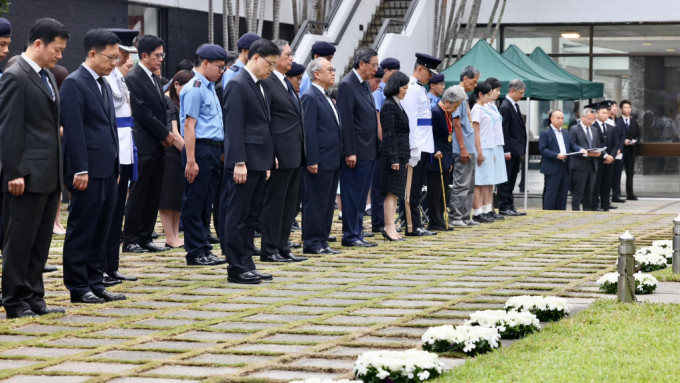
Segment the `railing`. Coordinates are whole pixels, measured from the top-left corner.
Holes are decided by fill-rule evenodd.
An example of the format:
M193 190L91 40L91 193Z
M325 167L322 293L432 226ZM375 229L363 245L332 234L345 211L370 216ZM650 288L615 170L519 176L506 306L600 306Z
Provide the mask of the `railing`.
M373 43L372 48L377 51L379 47L387 33L401 33L405 29L409 22L419 1L420 0L412 0L404 16L401 20L397 19L389 18L385 19Z

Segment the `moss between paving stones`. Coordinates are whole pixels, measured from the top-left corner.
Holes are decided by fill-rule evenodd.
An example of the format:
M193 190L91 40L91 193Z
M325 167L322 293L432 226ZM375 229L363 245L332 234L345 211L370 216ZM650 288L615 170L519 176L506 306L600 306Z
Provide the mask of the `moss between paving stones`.
M171 328L162 328L150 335L129 339L120 344L89 349L67 359L84 361L95 355L110 351L132 350L147 342L173 339L181 334L198 331L218 332L212 326L226 322L240 321L253 314L276 313L280 306L303 304L313 298L322 298L338 292L364 289L371 292L384 280L407 279L403 275L418 274L424 268L450 268L451 272L436 275L453 280L525 260L538 254L554 252L566 255L532 272L477 288L468 294L441 303L447 305L428 307L417 314L405 315L390 323L380 323L352 332L338 331L338 339L320 343L303 352L279 356L265 362L251 364L241 367L240 377L232 377L228 380L251 381L246 376L258 371L285 368L285 363L313 355L317 356L342 344L351 344L355 340L395 326L403 326L416 318L426 318L444 307L452 307L461 302L476 303L477 298L543 273L558 270L571 263L582 263L606 257L611 251L594 246L578 247L583 243L603 243L612 248L618 229L599 231L615 219L630 218L626 215L601 215L586 213L570 213L532 212L531 220L517 219L521 224L500 223L492 229L482 228L443 235L433 240L413 242L405 247L389 244L380 247L381 253L366 254L359 250L344 249L341 258L334 256L312 257L307 265L278 266L262 265L265 272L284 273L299 271L304 273L275 284L264 284L251 288L224 289L225 270L217 268L188 268L183 265L183 253L176 251L163 254L163 263L154 255L126 256L126 262L135 265L134 274L146 276L142 283L127 283L113 290L127 293L143 286L166 286L163 290L135 296L127 301L106 305L122 309L129 307L149 307L152 302L167 303L171 298L181 300L174 305L156 308L149 313L118 317L111 323L86 323L75 335L82 336L107 329L140 327L130 323L170 316L176 312L195 309L206 310L205 305L228 304L235 301L263 302L258 296L273 287L284 289L293 284L321 282L325 279L349 274L359 279L326 289L321 285L307 296L293 296L281 301L269 301L260 306L225 314L223 318L209 318ZM403 295L420 293L424 289L440 286L443 280L427 280L423 283L389 289L386 293L338 306L337 311L290 323L275 323L276 327L248 333L243 338L223 341L212 347L178 352L175 357L148 361L125 373L114 372L96 377L92 382L103 382L115 377L136 376L164 365L187 364L188 360L210 353L225 353L235 346L255 343L264 338L283 332L295 332L300 326L319 324L334 316L348 314L358 309L378 306L382 301L401 300ZM67 293L48 297L49 304L61 303L68 307L69 315L99 315L100 307L70 307ZM0 379L61 363L68 358L51 358L35 365L8 371L0 371ZM0 333L11 333L23 323L63 324L48 317L0 323ZM567 240L551 240L538 247L534 242L544 241L551 227L563 224L562 233L588 232ZM581 277L557 289L548 290L551 294L564 293L590 279ZM660 215L647 215L635 225L658 228ZM48 290L63 290L60 278L48 277ZM32 340L0 345L0 351L31 344ZM70 334L56 333L41 337L41 343L64 338ZM589 276L593 280L609 269L602 269ZM204 295L221 288L226 292L222 295ZM647 234L661 237L662 229ZM221 381L225 378L213 377L208 382ZM502 228L505 240L497 240ZM358 263L365 273L356 273ZM307 334L329 334L325 332L311 331ZM505 254L503 258L484 254ZM50 264L60 260L50 256ZM484 262L468 262L476 257ZM165 283L171 280L187 283ZM198 289L210 289L198 293ZM190 269L192 278L186 274ZM518 252L519 247L527 250Z

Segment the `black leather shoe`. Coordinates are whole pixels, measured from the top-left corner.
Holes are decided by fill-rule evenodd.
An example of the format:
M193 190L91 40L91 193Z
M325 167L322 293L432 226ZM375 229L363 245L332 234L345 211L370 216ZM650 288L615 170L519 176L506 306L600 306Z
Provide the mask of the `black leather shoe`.
M301 248L302 246L302 244L300 243L294 243L289 240L288 242L288 246L291 248Z
M428 236L433 235L437 235L437 233L435 232L426 230L422 228L418 228L418 230L422 232L424 235Z
M263 262L267 262L286 263L293 262L293 260L291 259L282 257L280 254L276 253L268 255L261 255L260 257L260 261Z
M136 281L139 279L135 277L126 276L122 274L118 271L115 271L108 275L112 278L122 281Z
M35 309L31 310L36 314L41 316L45 315L57 313L65 313L65 310L61 308L52 308L42 307L44 308Z
M615 203L623 203L627 202L623 199L619 197L615 197L614 199L613 197L611 201Z
M494 221L494 220L489 218L485 215L483 214L479 214L481 215L473 215L472 218L473 221L481 223L493 223Z
M338 250L335 250L330 247L327 247L323 250L325 250L326 254L337 255L337 254L341 254L342 252Z
M100 298L107 302L123 300L127 299L126 298L126 296L122 294L112 293L106 290L102 290L104 291L94 293L94 296L95 295Z
M148 252L148 250L143 248L138 244L127 244L123 246L122 252L125 253L144 253Z
M210 244L219 244L220 242L219 238L210 233L209 234L207 240Z
M429 225L428 228L429 231L453 231L453 227L449 226L449 228L444 227L436 225Z
M498 213L503 216L518 216L519 214L512 210L502 210Z
M12 319L28 317L34 317L39 315L31 310L24 310L22 311L14 313L8 312L7 311L6 318L8 319Z
M351 242L343 240L341 242L342 246L349 247L373 247L377 246L377 244L364 241L360 240L358 240Z
M80 296L75 296L71 295L71 302L74 303L98 304L106 302L104 300L104 299L98 297L98 296L91 292L88 292Z
M57 271L57 268L52 266L44 266L42 272L44 273L48 273Z
M327 240L327 242L336 242L337 240L338 239L334 236L329 236Z
M291 252L286 252L288 253L281 253L280 256L285 259L289 259L293 262L300 262L305 261L309 258L304 257L300 257L296 256Z
M153 233L152 231L151 237L152 239L156 239L160 237L160 234L159 234L154 231Z
M187 265L192 266L210 266L215 265L214 261L211 259L207 258L203 256L197 257L193 257L187 256L186 261L187 261Z
M153 242L149 242L147 243L139 245L141 246L141 248L145 249L150 252L159 252L169 250L168 248L164 247L160 247L153 243Z
M213 265L219 265L227 263L227 262L226 258L221 258L210 252L206 252L203 257L213 262Z
M492 210L486 215L491 217L495 220L505 220L505 217L496 213L496 212Z
M630 195L632 196L628 196L627 195L626 200L631 200L635 201L638 200L638 197L634 195Z
M321 249L303 249L303 254L315 254L317 255L328 254L325 249Z
M375 236L375 234L371 233L369 233L365 231L362 230L362 237L370 238Z
M600 212L605 211L604 209L600 208L595 208L591 210L593 211Z
M516 216L525 216L528 214L525 212L520 212L515 209L513 209L513 213L514 212Z
M246 272L241 274L235 275L228 275L227 281L240 284L257 284L261 283L262 279L258 276L250 272Z
M261 279L262 280L273 280L273 276L269 274L262 273L257 270L251 270L250 272Z
M612 205L610 205L606 208L609 209L618 209L618 206Z
M407 236L413 236L417 237L421 236L425 236L425 234L419 230L417 229L412 232L410 232L406 231L405 234Z
M115 279L105 274L102 282L105 287L108 287L116 285L122 283L122 281L117 279Z

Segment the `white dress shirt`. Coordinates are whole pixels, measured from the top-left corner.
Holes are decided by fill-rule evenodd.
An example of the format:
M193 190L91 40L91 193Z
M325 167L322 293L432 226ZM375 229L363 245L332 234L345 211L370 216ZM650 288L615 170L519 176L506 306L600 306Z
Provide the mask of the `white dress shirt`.
M339 124L339 118L337 112L337 111L333 102L330 98L326 93L326 90L316 83L312 82L312 85L316 87L324 96L329 103L335 115L337 123Z
M277 70L274 70L273 72L283 85L286 90L288 90L288 87L285 80L285 75L281 73Z
M561 129L558 129L551 125L551 127L556 136L559 148L560 154L567 154L566 148L564 140Z

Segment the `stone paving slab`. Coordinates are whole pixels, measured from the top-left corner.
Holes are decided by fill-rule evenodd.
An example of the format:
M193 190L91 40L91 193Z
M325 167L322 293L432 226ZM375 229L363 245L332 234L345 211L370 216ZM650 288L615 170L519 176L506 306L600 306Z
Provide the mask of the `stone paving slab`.
M122 372L129 371L139 366L131 364L111 363L85 362L65 362L60 364L46 368L42 371L60 371L76 373L101 373Z

